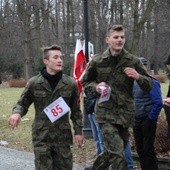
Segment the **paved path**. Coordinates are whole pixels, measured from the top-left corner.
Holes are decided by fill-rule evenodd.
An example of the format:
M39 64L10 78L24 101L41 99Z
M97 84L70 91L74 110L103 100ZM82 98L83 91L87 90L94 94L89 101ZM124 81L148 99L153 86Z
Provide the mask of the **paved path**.
M2 146L0 146L0 170L35 170L34 167L34 157L33 153L23 151L19 151L14 149L10 149ZM83 170L84 168L82 166L75 164L74 165L73 170Z

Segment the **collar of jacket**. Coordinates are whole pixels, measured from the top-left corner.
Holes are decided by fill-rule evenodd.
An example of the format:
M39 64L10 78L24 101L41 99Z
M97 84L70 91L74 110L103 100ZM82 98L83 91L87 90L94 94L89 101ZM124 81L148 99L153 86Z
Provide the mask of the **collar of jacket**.
M123 49L122 50L120 54L116 56L118 60L118 64L119 63L118 65L124 63L126 60L132 60L132 56L127 50ZM104 53L103 51L102 57L105 61L106 58L106 60L111 57L113 57L110 52L110 50L108 47L107 49Z
M47 90L51 91L52 90L49 83L48 82L42 75L40 72L39 75L37 79L37 83L39 84L43 84L41 85L44 86ZM67 84L69 84L68 79L67 81L67 76L64 74L62 74L62 77L58 83L58 84L55 89L56 90L57 88L57 90L61 88Z
M102 57L103 59L106 58L112 57L112 55L111 55L109 47L108 47L106 51L104 51ZM124 49L122 49L121 53L115 57L119 57L123 56L123 55L128 53L129 52ZM127 56L126 54L125 56Z
M133 57L136 57L127 51L128 50L122 49L121 53L115 57L117 57L117 62L118 62L116 66L116 68L117 68L124 64L125 63L126 63L133 60ZM109 48L107 48L107 49L102 55L103 60L107 60L111 57L113 57L110 52Z

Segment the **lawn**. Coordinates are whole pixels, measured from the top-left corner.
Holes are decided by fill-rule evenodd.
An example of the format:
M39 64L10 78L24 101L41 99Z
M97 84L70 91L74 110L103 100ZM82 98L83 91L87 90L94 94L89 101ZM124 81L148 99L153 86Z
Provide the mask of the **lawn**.
M24 88L0 88L0 108L1 112L0 127L1 131L0 132L0 140L4 140L8 142L9 144L8 146L12 148L17 148L17 149L30 151L32 150L31 143L31 137L30 139L31 131L31 124L34 116L33 107L31 106L28 114L23 118L21 123L18 128L13 129L8 126L8 122L7 121L9 116L10 116L13 105L16 103L20 96L23 89Z

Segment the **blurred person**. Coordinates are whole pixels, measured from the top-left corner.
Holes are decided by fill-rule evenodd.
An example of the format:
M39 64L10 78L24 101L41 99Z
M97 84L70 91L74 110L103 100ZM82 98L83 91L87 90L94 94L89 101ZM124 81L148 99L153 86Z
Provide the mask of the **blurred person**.
M124 148L124 153L125 159L127 163L127 170L133 170L134 168L134 164L133 157L131 149L130 139L127 143L125 150Z
M167 76L169 80L168 93L167 91L166 99L164 99L164 109L165 113L168 126L167 135L167 137L170 143L170 108L169 104L170 92L170 54L164 63L167 67Z
M136 145L136 149L139 156L140 165L142 170L158 170L157 160L154 145L155 137L156 135L157 121L159 114L163 106L161 87L159 81L152 77L153 85L152 89L148 92L144 92L135 80L134 85L133 92L135 104L135 124L133 128L134 136ZM149 68L148 61L143 57L138 58L140 59L145 69L149 71Z
M87 114L89 122L90 122L90 124L92 132L93 138L95 141L96 145L97 155L98 155L103 152L104 149L102 136L101 131L99 125L96 120L94 112L95 108L95 104L98 97L98 93L90 88L86 89L84 89L84 95L85 93L84 102L85 114ZM90 61L86 64L88 65L89 63L95 56L94 54L91 54L89 60Z
M103 137L104 146L105 150L99 155L94 162L93 166L85 167L85 170L103 170L107 169L112 170L123 170L127 169L127 164L123 152L129 140L129 127L132 127L134 120L133 114L134 114L133 87L134 80L136 80L140 86L145 92L149 92L152 87L152 81L150 77L146 71L143 67L139 59L127 51L123 48L125 43L125 31L122 25L114 25L108 29L106 37L106 42L108 46L107 50L101 54L95 56L90 62L83 77L82 83L85 88L91 87L92 89L97 91L102 97L105 100L99 103L100 97L97 101L95 109L95 117L100 127Z
M91 126L92 132L93 137L95 141L97 150L97 155L98 155L103 152L104 148L103 143L102 135L99 125L96 120L94 112L95 105L98 95L99 94L95 91L92 91L92 89L86 89L84 90L85 94L84 103L85 110L85 114L89 115L88 116L89 121Z
M32 126L32 139L33 147L35 158L35 170L72 170L73 166L73 158L72 153L70 147L73 143L73 139L70 122L70 118L71 118L73 125L75 135L74 137L75 141L80 148L83 142L82 131L82 114L80 110L79 94L76 83L74 79L62 73L63 67L63 59L62 52L61 48L57 45L52 45L52 46L43 48L43 62L45 66L38 75L31 78L28 82L20 98L15 106L13 107L12 114L9 118L8 123L13 128L17 127L21 120L21 119L28 111L29 106L33 103L35 110L35 117ZM50 118L45 113L44 109L59 98L61 96L70 109L71 113L68 111L56 121L52 122ZM52 107L50 111L49 116L53 116L56 117L64 111L65 107L60 103L58 103Z

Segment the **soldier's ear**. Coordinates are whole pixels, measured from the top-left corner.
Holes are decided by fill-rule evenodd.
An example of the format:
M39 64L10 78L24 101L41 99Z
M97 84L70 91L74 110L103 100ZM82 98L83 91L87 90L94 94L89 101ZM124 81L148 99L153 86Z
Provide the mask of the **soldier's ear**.
M108 45L109 41L109 39L108 35L105 39L105 40Z
M46 66L48 63L48 59L43 59L43 62Z

